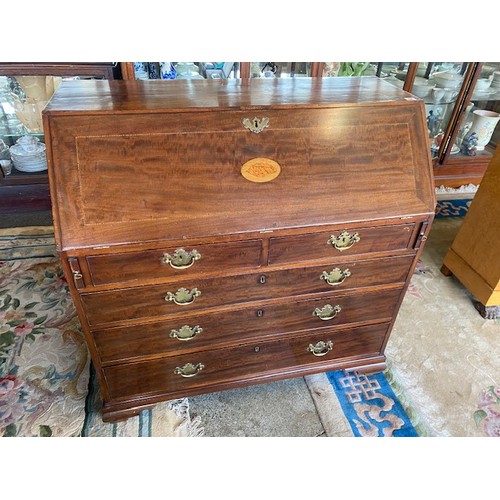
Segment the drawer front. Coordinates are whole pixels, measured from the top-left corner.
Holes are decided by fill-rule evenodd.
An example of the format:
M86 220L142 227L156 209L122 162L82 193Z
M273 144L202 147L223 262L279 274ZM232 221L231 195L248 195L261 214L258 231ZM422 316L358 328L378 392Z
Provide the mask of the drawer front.
M388 328L388 324L379 324L374 326L334 331L325 330L298 337L282 340L264 342L224 349L213 350L142 362L132 363L103 368L112 401L123 399L185 390L214 384L255 378L273 372L291 370L310 365L324 365L343 358L353 358L379 354Z
M100 285L159 279L180 278L210 272L226 272L236 268L241 269L256 268L260 266L262 248L261 239L237 242L176 247L168 247L158 250L154 250L95 256L88 256L87 261L93 284Z
M408 248L414 224L362 228L350 227L340 230L329 232L312 233L298 236L270 238L269 265L331 258L349 255L364 255L377 252L386 252L398 250L403 250Z
M204 349L286 333L343 326L365 322L386 321L390 319L400 295L400 289L388 291L338 295L281 304L261 305L202 315L189 315L185 317L148 324L100 330L93 333L97 348L104 364L122 361L128 361L142 357L151 357L163 355L176 355L180 353ZM315 312L329 304L335 309L330 315L332 319L321 319Z
M82 300L90 326L122 321L128 318L143 319L151 317L173 314L182 314L188 311L198 311L205 308L238 304L253 301L281 298L312 293L329 293L348 288L404 282L411 262L410 256L398 259L375 260L337 267L332 264L310 268L291 269L221 278L195 279L166 284L101 292L87 293L81 295ZM340 276L347 271L349 275ZM334 284L328 284L331 278Z

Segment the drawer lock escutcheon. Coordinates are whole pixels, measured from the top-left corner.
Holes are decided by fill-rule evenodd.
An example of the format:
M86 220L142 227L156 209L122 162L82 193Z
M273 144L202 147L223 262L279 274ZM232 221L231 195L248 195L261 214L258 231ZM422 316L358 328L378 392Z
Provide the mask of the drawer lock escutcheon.
M351 271L347 268L343 270L335 268L330 272L325 271L321 274L320 279L325 280L328 285L333 286L340 285L345 281L347 277L351 276Z
M189 325L184 325L178 330L172 329L169 335L172 338L182 341L188 341L193 339L204 331L198 324L194 327L190 327Z
M343 231L339 236L331 235L331 236L327 243L330 244L339 251L343 251L348 249L352 247L356 243L360 241L360 237L357 232L351 235L348 231Z
M333 342L329 340L329 341L325 342L323 341L319 341L316 345L310 344L309 345L307 349L307 351L318 357L326 355L327 353L333 349Z
M187 363L182 367L176 367L174 370L174 374L179 375L186 378L193 377L203 370L205 367L202 363L198 363L195 365L191 363Z
M73 277L75 281L83 278L83 276L81 272L77 270L72 270Z
M341 312L341 306L337 305L333 306L327 303L323 308L317 308L313 311L313 315L324 321L328 321L334 319L337 315L337 314Z
M193 303L197 297L201 296L201 291L196 288L189 290L181 286L175 293L169 292L166 294L165 299L167 301L173 302L178 305L188 305Z
M191 267L195 261L201 260L201 254L196 250L192 250L188 252L182 248L180 248L175 251L173 255L166 253L163 254L162 263L165 264L169 264L172 268L182 270Z
M244 118L242 121L243 126L250 131L257 134L261 132L266 128L269 127L269 118L264 117L260 119L256 117L252 118L254 119Z

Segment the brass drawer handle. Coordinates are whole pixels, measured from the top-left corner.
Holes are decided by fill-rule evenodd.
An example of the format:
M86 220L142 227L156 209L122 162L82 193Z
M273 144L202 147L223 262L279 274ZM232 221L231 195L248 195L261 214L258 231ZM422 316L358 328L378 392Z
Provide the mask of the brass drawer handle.
M312 353L314 356L318 356L318 357L326 355L327 353L333 349L333 342L329 340L328 342L321 341L316 344L317 345L309 344L307 351Z
M335 268L330 272L325 271L321 274L320 279L325 280L328 285L333 286L340 285L345 281L347 277L351 276L351 271L347 268L341 271L339 268Z
M337 305L333 306L327 303L323 308L317 308L313 311L313 315L324 321L328 321L334 319L337 315L337 314L341 312L341 306Z
M201 296L201 291L196 288L189 290L181 286L175 293L169 292L165 295L165 300L173 302L178 305L188 305L193 303L197 297Z
M360 237L357 232L351 235L348 231L343 231L339 236L331 235L331 236L327 243L330 244L339 251L343 251L348 249L352 247L356 243L360 241Z
M201 259L201 254L196 250L192 250L188 252L182 248L180 248L175 251L173 255L166 253L163 254L162 263L169 264L172 268L177 269L185 269L191 267L194 263L196 261Z
M203 332L203 328L198 325L191 327L187 325L183 325L179 330L173 329L170 331L169 337L182 341L188 341L194 339L195 337Z
M257 134L261 132L266 128L269 127L269 119L265 117L259 119L255 116L253 119L245 118L241 121L244 127L252 132Z
M203 364L199 363L195 365L194 366L192 363L188 363L182 367L176 367L174 370L174 374L179 375L186 378L193 377L196 375L206 367Z

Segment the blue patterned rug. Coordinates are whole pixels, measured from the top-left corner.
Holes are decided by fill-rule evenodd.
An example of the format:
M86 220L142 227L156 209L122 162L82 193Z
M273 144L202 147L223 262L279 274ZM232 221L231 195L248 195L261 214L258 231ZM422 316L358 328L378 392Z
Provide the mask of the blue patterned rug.
M451 217L464 217L467 213L473 198L468 199L444 200L437 200L436 211L436 218Z
M418 437L419 435L410 420L383 373L367 375L351 371L338 370L326 373L328 380L331 384L352 430L354 437Z

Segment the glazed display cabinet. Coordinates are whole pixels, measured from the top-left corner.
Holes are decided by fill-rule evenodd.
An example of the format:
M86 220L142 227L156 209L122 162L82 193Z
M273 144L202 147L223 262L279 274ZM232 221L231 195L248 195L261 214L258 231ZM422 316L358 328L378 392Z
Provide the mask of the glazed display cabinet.
M62 81L74 79L82 80L91 79L116 79L120 74L120 66L116 63L0 63L0 213L14 213L47 210L51 208L47 170L44 132L42 123L41 112Z

